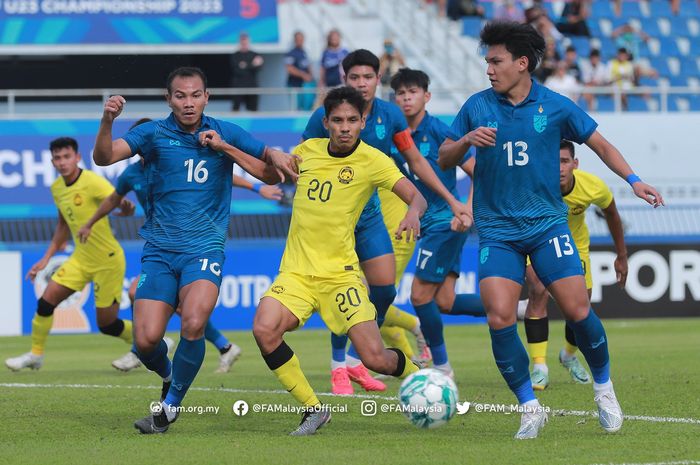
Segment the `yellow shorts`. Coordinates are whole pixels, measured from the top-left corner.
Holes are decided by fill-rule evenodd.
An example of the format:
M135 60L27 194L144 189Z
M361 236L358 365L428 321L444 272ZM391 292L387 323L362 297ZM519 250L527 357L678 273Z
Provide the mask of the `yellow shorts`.
M590 253L586 252L578 251L582 267L584 272L584 276L586 284L586 288L589 290L592 289L592 278L590 268ZM526 259L526 266L530 266L531 264L529 256Z
M115 254L98 267L92 266L87 266L74 256L70 256L52 276L52 280L59 284L75 291L80 291L90 282L94 283L95 307L100 308L108 308L114 303L120 303L122 294L126 263L123 251L119 249Z
M314 311L318 311L321 317L332 333L336 334L346 334L351 327L362 322L376 320L377 313L375 308L369 299L367 291L358 274L350 273L331 278L316 277L283 271L278 276L270 288L262 297L270 297L280 302L299 319L299 327L302 327L311 316Z
M396 285L398 285L407 265L413 257L416 243L413 241L406 243L405 238L400 240L395 238L395 234L399 224L406 214L408 207L401 199L392 192L386 189L378 188L378 194L380 199L381 209L385 225L390 235L395 256L396 270Z

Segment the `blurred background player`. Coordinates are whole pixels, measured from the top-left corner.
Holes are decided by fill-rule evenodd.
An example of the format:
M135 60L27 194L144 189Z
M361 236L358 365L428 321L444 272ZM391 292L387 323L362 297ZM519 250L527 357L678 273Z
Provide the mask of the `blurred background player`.
M364 142L390 157L393 144L412 172L418 175L424 183L446 200L454 215L466 223L468 208L454 197L440 181L428 162L417 149L412 139L404 115L396 105L376 97L377 87L380 81L379 60L372 52L364 49L352 51L343 61L346 84L360 92L366 104L363 113L365 124L360 137ZM414 244L399 240L391 240L389 232L394 233L406 212L406 205L388 189L380 198L376 193L370 198L356 227L356 249L369 289L370 298L377 309L379 326L383 326L387 310L396 297L397 269L403 270L413 254ZM382 391L386 389L386 384L372 378L360 361L356 350L351 346L346 357L347 337L331 334L332 368L331 379L333 392L337 394L349 394L353 392L350 380L359 383L365 390ZM320 107L311 116L302 137L304 139L328 137L328 131L323 125L324 108ZM395 318L388 323L392 326L400 325L410 331L416 331L415 318ZM400 311L392 312L392 316L401 315ZM402 347L409 346L407 340Z
M492 87L469 97L453 122L452 131L461 137L457 140L447 139L440 150L440 157L448 161L447 166L454 166L468 147L476 146L476 167L474 179L474 217L480 238L479 273L480 295L486 308L495 362L509 387L516 396L523 412L515 439L536 438L549 417L535 397L529 374L527 353L517 333L516 308L524 279L526 256L530 257L533 268L557 303L569 324L593 374L594 400L598 406L599 422L606 432L616 432L622 427L623 415L610 378L610 365L606 334L601 322L591 307L578 253L566 220L566 206L561 198L558 175L560 139L564 138L588 145L613 172L627 180L636 195L655 207L663 205L663 199L653 187L642 182L634 173L618 150L596 131L597 123L570 100L543 87L532 80L531 75L544 53L545 41L531 26L505 22L490 22L481 31L481 44L486 50L487 73Z
M99 330L104 334L121 338L130 345L133 341L131 321L118 318L124 275L126 266L124 252L112 233L108 219L102 219L95 224L95 231L90 241L79 241L78 229L94 214L100 203L114 192L113 186L101 176L78 166L81 159L76 139L68 137L62 137L51 141L50 146L52 164L60 174L50 187L55 204L59 211L58 223L51 242L42 259L31 267L26 277L34 281L37 273L46 267L50 259L68 239L71 233L76 248L69 258L52 276L38 303L36 313L32 321L32 344L31 351L20 356L8 359L4 362L10 370L17 371L23 368L40 369L43 363L46 341L52 326L54 312L57 306L75 292L79 292L90 282L94 283L95 306ZM134 205L127 199L123 199L118 205L124 214L133 214Z
M562 197L568 208L568 224L580 256L589 297L590 299L593 284L590 267L590 236L585 221L585 212L591 204L601 208L605 217L617 254L614 265L619 285L624 288L628 272L627 255L622 222L611 191L601 179L592 174L578 169L579 162L575 155L574 143L563 139L560 144L560 186ZM527 266L526 273L529 300L525 313L524 322L530 356L534 365L530 376L534 390L543 390L548 386L549 380L546 356L549 334L547 310L548 293L531 266ZM590 383L590 376L576 356L577 347L573 329L567 324L565 328L565 345L559 353L559 361L569 372L574 382L582 384Z
M205 352L204 333L207 322L216 303L222 278L221 271L224 261L224 247L230 215L231 177L234 160L245 169L245 165L235 156L264 158L294 176L289 156L279 151L268 148L237 125L211 118L203 114L209 96L204 73L198 68L184 67L172 71L166 81L166 98L172 112L167 119L148 122L132 128L123 138L112 140L112 123L122 112L126 100L120 96L112 96L106 101L93 155L94 161L99 165L108 165L140 153L144 159L148 182L148 209L146 221L139 234L146 240L142 256L142 268L137 288L134 306L134 336L140 360L148 369L157 373L163 380L160 409L133 424L143 434L165 433L178 416L178 408L201 367ZM181 309L181 337L171 365L163 337L169 320L178 305ZM226 142L220 150L205 149L210 131L220 133ZM228 147L234 154L222 157Z
M239 49L231 56L232 70L232 87L245 88L254 88L258 87L258 74L264 63L263 56L250 49L250 37L248 33L242 32L239 36ZM258 105L259 95L255 94L238 94L233 96L233 111L239 111L243 102L248 111L257 111Z
M355 227L368 201L378 185L392 191L410 206L395 235L406 234L405 240L414 240L420 232L420 219L426 208L425 199L385 155L362 141L360 135L364 123L363 110L366 103L359 91L347 86L330 90L324 101L325 116L322 121L331 138L309 138L292 151L300 157L298 188L294 199L291 223L279 274L259 303L253 325L253 333L265 362L288 392L306 408L299 426L291 435L310 435L330 420L330 411L324 410L300 367L299 360L283 338L285 333L300 328L316 310L334 334L348 334L363 363L374 371L402 378L419 369L398 349L384 349L376 320L377 312L362 281L359 261L355 248Z

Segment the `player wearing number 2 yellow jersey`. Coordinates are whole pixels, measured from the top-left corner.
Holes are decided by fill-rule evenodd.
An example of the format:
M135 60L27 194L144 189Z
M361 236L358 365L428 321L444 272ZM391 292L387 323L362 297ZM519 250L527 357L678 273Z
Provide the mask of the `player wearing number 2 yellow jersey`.
M114 190L109 182L92 172L78 167L80 159L77 142L73 138L63 137L51 142L52 163L61 176L52 184L51 191L59 213L58 225L48 249L40 261L33 265L27 276L33 280L39 271L46 267L50 259L68 239L69 232L74 237L75 251L52 277L38 302L37 310L32 322L32 345L31 352L6 360L6 366L14 371L24 368L38 369L42 366L47 336L52 326L54 309L72 294L83 289L87 283L93 282L98 326L102 333L121 338L131 345L132 339L132 325L130 320L122 320L117 317L121 297L125 266L124 252L112 234L108 219L104 218L95 224L93 235L84 243L78 240L77 231L95 212L103 199L109 196ZM133 204L127 200L122 208L133 208Z
M324 410L302 371L297 358L283 339L283 334L302 326L314 311L318 311L330 330L337 334L348 334L365 366L377 372L403 378L418 369L400 349L384 349L376 319L377 312L360 277L359 259L356 252L354 231L363 209L377 187L390 189L410 207L399 227L397 234L407 233L406 240L415 239L420 227L419 218L427 208L425 200L411 182L406 179L387 156L359 140L360 132L364 124L362 94L349 87L330 90L324 102L325 113L324 124L331 137L309 139L294 150L301 160L289 234L278 277L260 302L254 319L253 333L266 363L293 397L307 408L299 426L291 435L310 435L330 420L330 412Z

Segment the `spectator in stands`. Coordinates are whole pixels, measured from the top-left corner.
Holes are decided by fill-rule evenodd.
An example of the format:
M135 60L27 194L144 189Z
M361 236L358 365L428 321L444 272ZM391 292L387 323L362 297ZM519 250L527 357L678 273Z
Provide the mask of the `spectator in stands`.
M630 54L632 59L639 58L640 56L640 44L649 40L650 36L640 30L635 29L630 23L625 23L613 30L611 34L611 38L614 39L618 48L625 48Z
M601 60L600 51L596 49L592 49L589 56L589 60L581 62L581 73L583 85L589 87L607 86L610 82L610 72L607 65ZM584 92L583 96L588 105L588 109L590 110L594 108L594 94Z
M327 34L327 48L322 52L319 80L319 86L323 88L326 87L330 88L338 86L342 84L341 65L342 61L349 52L347 49L341 46L341 37L338 30L334 29Z
M232 87L239 88L253 88L258 87L257 74L263 65L264 61L263 57L250 49L250 40L249 36L245 31L239 34L239 50L234 53L231 58L232 66ZM256 94L250 94L246 95L233 95L233 111L239 111L241 103L245 103L247 111L257 111L258 107L258 100L259 96Z
M572 75L568 74L568 64L564 61L560 61L557 65L555 74L551 75L544 83L545 86L554 91L571 99L572 101L577 102L580 89L579 83Z
M485 9L479 4L478 0L448 0L447 7L447 16L454 20L458 20L465 16L470 16L485 17Z
M309 59L303 47L305 36L301 31L294 32L294 46L285 56L285 63L288 76L287 79L287 87L293 88L314 87L314 82ZM301 110L307 110L311 109L315 97L313 94L299 93L297 96L297 108Z
M560 20L557 24L558 31L568 35L590 37L590 33L586 21L589 15L589 7L588 0L567 0L564 7Z
M548 16L545 10L538 6L537 6L526 9L525 13L526 21L530 24L548 41L560 42L564 38L561 32L560 33Z
M575 78L577 82L581 83L582 81L580 68L578 64L578 58L576 49L573 45L569 45L565 51L564 61L567 66L567 73Z
M540 66L534 71L533 75L540 83L544 83L549 76L553 74L560 60L560 57L556 47L556 44L554 40L548 39L546 42L546 48Z
M381 83L387 95L391 92L389 85L392 77L400 69L406 66L405 60L403 56L393 43L392 39L386 39L384 42L384 52L380 58L380 65L379 72ZM390 97L389 100L393 100Z
M512 21L521 23L525 23L525 15L524 11L520 5L516 0L501 0L495 10L493 19L497 20Z
M626 91L635 87L635 71L628 52L625 48L619 48L616 57L610 62L609 69L610 72L609 77L610 81L622 91L621 98L623 110L627 110L627 95Z

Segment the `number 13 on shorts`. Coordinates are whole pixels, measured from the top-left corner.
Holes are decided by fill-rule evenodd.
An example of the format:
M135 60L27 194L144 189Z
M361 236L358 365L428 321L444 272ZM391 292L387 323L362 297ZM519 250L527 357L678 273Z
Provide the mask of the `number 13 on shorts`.
M562 258L562 256L569 256L574 254L574 250L572 246L569 234L564 234L548 240L549 244L553 244L554 246L557 258Z

